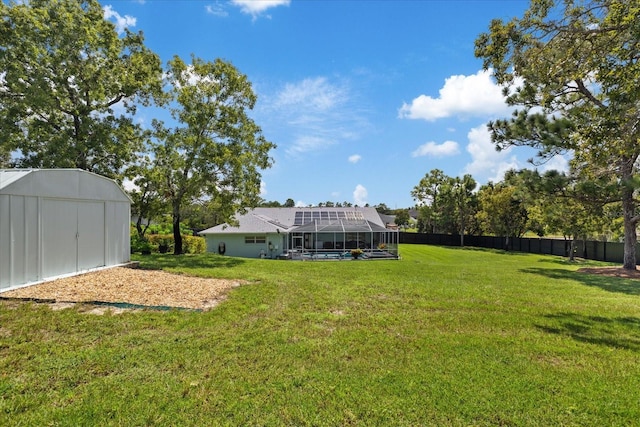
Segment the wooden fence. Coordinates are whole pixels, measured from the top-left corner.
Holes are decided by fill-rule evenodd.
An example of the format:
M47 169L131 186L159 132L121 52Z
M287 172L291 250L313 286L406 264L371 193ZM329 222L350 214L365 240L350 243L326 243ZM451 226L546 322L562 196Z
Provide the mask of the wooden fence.
M537 238L509 238L507 248L507 239L503 237L483 236L464 236L464 246L509 250L529 253L568 256L570 248L570 241L561 239ZM614 242L590 241L575 240L575 256L586 259L618 263L623 263L624 243ZM413 233L400 232L399 243L416 244L427 244L447 246L460 246L460 235ZM636 245L636 258L640 261L640 247Z

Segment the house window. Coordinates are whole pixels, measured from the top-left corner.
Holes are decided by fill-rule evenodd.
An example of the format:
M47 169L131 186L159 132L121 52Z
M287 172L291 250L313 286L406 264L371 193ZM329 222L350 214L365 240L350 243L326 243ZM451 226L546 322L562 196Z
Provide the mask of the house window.
M245 244L262 244L266 243L266 236L257 236L253 235L255 236L245 236Z

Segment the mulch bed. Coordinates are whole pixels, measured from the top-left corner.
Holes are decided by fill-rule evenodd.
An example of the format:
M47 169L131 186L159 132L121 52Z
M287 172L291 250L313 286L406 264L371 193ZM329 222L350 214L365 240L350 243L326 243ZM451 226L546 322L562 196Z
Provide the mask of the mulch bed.
M617 277L629 279L633 279L640 280L640 270L628 270L621 267L587 267L576 270L579 272L583 273L601 275L611 277Z
M174 308L200 310L208 310L214 307L225 298L228 291L246 282L238 280L210 279L168 273L163 271L121 267L116 267L56 280L1 293L0 299L21 299L53 303L58 307L71 303L87 303L115 307L121 310L126 307L135 308L149 307L154 308Z

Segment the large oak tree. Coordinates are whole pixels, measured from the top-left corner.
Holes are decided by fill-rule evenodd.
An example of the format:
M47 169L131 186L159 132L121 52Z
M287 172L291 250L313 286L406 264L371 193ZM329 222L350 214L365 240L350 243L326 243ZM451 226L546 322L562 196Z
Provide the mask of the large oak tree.
M102 7L96 0L31 0L27 2L0 2L0 160L10 155L14 166L44 168L79 168L119 179L124 166L132 160L142 141L140 129L132 120L137 104L148 102L154 94L161 94L162 69L159 57L144 46L142 34L127 31L122 36L117 33L114 24L105 19Z
M507 22L495 19L490 26L490 31L479 36L476 42L476 55L484 59L485 68L492 69L497 81L506 88L517 82L521 86L507 97L509 104L523 107L509 120L500 120L490 124L493 140L500 149L514 144L536 147L542 157L568 151L574 153L572 167L575 174L586 180L608 180L617 184L618 200L622 202L624 223L624 269L636 269L636 229L640 216L636 213L638 162L640 154L640 13L640 2L624 0L566 0L555 2L551 0L533 0L524 16Z

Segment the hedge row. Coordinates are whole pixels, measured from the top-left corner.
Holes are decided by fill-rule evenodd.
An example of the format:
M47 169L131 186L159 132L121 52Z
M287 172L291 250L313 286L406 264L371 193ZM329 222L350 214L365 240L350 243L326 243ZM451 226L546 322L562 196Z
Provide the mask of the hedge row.
M173 235L167 235L153 234L145 236L146 240L141 240L136 233L131 235L131 252L143 252L166 253L173 253L174 249L174 239ZM206 243L203 237L184 235L182 237L182 243L183 253L193 254L204 253L206 252Z

